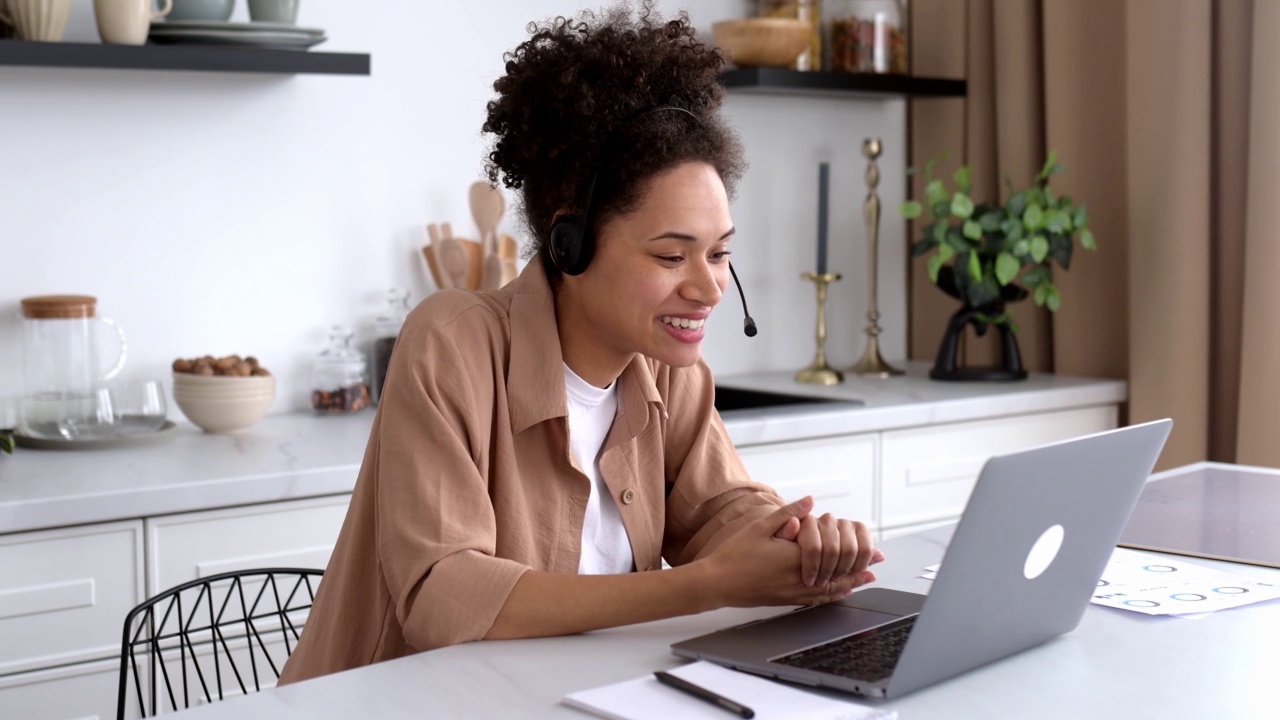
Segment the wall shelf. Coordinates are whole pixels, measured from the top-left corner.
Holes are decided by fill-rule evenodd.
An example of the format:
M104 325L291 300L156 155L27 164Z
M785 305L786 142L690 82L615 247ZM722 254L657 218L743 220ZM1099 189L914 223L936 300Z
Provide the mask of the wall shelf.
M296 74L300 73L370 75L370 54L336 53L206 45L147 45L135 46L98 43L38 42L14 40L0 40L0 66L32 66L145 70Z
M850 96L923 98L964 97L967 91L966 80L882 74L863 74L832 72L803 72L777 68L737 68L721 73L721 82L730 92L738 93L803 96L846 97Z

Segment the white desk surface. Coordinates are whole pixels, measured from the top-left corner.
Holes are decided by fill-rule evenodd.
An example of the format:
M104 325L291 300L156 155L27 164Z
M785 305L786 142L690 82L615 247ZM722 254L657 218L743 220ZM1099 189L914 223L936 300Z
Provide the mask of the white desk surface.
M1149 616L1090 605L1078 629L1046 644L882 705L899 711L901 720L1020 718L1079 720L1083 718L1275 718L1280 710L1280 683L1273 678L1280 639L1280 600L1216 613L1200 619ZM671 642L780 611L776 609L726 610L569 637L464 644L196 708L182 716L191 720L245 720L382 718L585 718L590 716L558 704L565 693L637 677L685 662L669 653ZM922 567L940 561L951 526L888 541L882 545L889 559L877 569L883 586L927 593L930 583L916 577ZM1256 577L1280 580L1280 570L1197 559L1193 562Z

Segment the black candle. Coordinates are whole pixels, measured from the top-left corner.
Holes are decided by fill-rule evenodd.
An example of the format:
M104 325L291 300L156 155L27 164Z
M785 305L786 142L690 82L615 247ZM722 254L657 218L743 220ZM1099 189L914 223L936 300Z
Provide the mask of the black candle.
M829 164L825 162L821 162L819 170L819 194L817 260L817 273L821 275L827 273L828 228Z

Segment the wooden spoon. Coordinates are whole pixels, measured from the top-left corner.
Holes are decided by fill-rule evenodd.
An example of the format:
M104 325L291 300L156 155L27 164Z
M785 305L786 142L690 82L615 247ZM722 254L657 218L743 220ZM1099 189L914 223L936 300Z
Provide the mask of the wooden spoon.
M422 248L426 258L430 272L438 288L443 289L452 287L452 280L448 272L444 270L442 261L440 257L440 246L441 238L438 226L433 223L428 223L427 228L430 243Z
M469 259L465 247L457 240L453 238L450 223L443 223L441 227L441 233L437 255L440 259L444 272L450 279L454 288L467 288L467 280L469 265Z
M497 289L503 285L503 264L498 252L498 237L496 232L505 208L505 202L501 192L481 180L470 185L469 197L472 214L480 233L480 241L484 249L485 258L481 285L481 289Z

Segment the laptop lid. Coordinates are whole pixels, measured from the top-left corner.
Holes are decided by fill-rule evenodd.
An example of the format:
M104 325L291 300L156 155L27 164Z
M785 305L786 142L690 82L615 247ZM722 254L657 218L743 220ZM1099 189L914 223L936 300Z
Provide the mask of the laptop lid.
M1077 438L989 459L984 466L885 693L890 697L904 694L1041 643L1077 627L1114 548L1170 432L1173 421L1166 419Z

